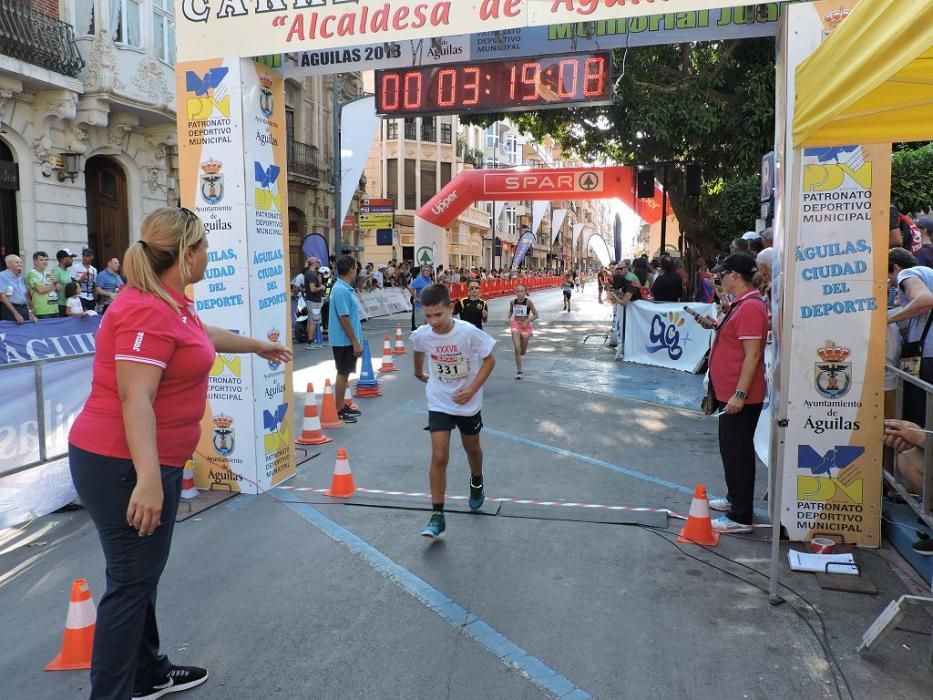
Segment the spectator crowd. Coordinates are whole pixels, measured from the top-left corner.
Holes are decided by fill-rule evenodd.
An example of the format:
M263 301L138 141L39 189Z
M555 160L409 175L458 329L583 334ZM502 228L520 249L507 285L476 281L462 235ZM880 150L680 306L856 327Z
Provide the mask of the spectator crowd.
M0 320L18 323L54 318L103 314L125 285L119 259L113 257L100 272L94 265L95 252L89 248L83 248L79 262L69 249L64 248L56 252L56 263L53 267L46 251L36 251L32 257L32 268L26 273L24 262L17 254L11 254L4 257L5 268L0 274Z

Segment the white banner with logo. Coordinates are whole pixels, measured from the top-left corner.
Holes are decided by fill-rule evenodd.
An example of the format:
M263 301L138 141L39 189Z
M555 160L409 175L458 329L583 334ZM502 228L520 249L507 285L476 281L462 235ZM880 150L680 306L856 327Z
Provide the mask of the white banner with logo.
M188 61L228 55L251 56L356 46L362 42L378 43L412 39L455 36L466 28L476 32L489 32L533 26L639 17L643 19L641 31L659 31L660 21L650 22L647 16L703 10L749 4L747 0L668 0L664 3L612 0L414 0L306 0L300 3L272 2L248 3L243 0L175 0L178 61Z
M198 214L206 227L209 243L209 260L203 281L193 288L197 311L203 322L245 335L279 341L290 338L288 248L284 84L283 76L251 60L216 59L177 65L176 84L179 120L179 173L181 203ZM210 373L207 410L201 422L201 438L194 457L197 487L259 493L295 474L292 438L292 387L290 366L249 355L218 355Z
M657 366L693 373L698 373L713 337L713 331L702 328L684 309L685 303L657 303L645 301L637 301L629 304L625 316L625 333L624 356L625 361ZM715 304L688 303L688 307L703 315L716 316Z

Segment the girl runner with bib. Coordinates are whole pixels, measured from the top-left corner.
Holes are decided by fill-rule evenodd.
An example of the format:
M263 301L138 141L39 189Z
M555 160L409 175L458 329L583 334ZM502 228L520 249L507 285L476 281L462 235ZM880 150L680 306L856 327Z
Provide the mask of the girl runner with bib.
M529 341L533 333L533 323L539 316L536 307L527 295L527 289L523 284L515 287L516 297L510 302L508 318L511 322L510 327L515 352L516 370L516 379L523 379L522 362L522 357L526 354Z

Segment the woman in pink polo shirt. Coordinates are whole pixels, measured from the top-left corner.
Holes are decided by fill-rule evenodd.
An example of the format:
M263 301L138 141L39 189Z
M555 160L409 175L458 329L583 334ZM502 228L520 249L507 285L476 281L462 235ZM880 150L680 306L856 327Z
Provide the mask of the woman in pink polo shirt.
M768 331L768 317L767 310L753 281L757 268L754 257L746 253L736 253L728 257L712 271L721 277L723 289L735 298L726 316L719 322L709 361L710 378L719 406L719 442L727 489L727 499L712 499L709 507L726 513L713 521L713 528L721 532L742 533L752 532L756 455L754 447L754 436L766 393L766 385L763 353Z
M293 353L279 344L256 340L202 324L184 287L202 280L208 260L208 241L202 222L188 209L162 208L149 214L142 223L141 239L128 248L123 262L128 284L112 303L97 332L91 392L69 435L70 469L76 489L97 528L105 556L107 589L98 607L91 671L92 699L155 698L202 684L207 678L206 669L176 666L160 653L155 607L157 585L168 557L186 460L195 452L206 404L208 377L216 353L255 353L271 361L290 362Z

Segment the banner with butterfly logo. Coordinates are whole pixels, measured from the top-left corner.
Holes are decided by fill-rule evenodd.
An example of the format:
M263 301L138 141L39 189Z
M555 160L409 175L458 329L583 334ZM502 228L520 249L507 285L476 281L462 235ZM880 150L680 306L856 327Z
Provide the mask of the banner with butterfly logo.
M252 60L228 59L193 62L176 66L181 204L196 212L205 226L209 241L209 260L204 279L192 289L198 313L204 322L246 335L285 342L291 337L288 244L284 85L282 75ZM290 366L247 355L218 355L209 377L208 407L202 422L202 435L194 461L198 488L221 488L256 494L275 485L296 473L292 436L292 387Z

